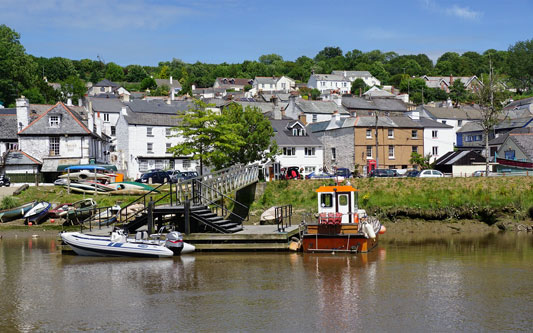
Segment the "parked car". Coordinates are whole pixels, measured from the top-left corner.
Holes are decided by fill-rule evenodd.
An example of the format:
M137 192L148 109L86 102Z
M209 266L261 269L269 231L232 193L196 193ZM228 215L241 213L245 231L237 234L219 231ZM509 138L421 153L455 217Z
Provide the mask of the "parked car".
M0 186L4 186L9 187L11 183L10 182L10 178L5 175L0 175Z
M419 177L423 178L444 177L443 173L437 170L436 170L431 169L421 170L418 176Z
M184 175L184 179L189 179L194 178L199 176L198 173L199 172L193 171L185 171L181 173Z
M407 172L405 176L408 177L417 177L419 175L420 171L418 170L411 170Z
M352 176L352 174L348 168L337 168L335 174L337 176L341 176L346 179L347 178L351 178Z
M175 183L180 179L182 179L183 175L181 171L177 170L169 170L167 171L166 171L169 177L170 181L170 182Z
M281 178L284 179L288 180L291 179L301 179L302 177L299 171L299 168L295 166L290 166L292 167L282 168L282 173Z
M163 171L155 171L151 172L143 173L140 178L136 180L136 182L145 183L149 183L150 178L153 184L154 183L165 183L169 181L170 177L167 172Z
M370 177L396 177L397 175L397 174L394 170L388 169L375 169L373 170L372 170L369 176Z

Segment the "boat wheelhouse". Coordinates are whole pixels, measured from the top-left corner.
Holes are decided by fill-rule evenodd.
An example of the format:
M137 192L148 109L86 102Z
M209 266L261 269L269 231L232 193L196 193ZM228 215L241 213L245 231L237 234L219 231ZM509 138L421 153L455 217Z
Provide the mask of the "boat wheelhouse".
M366 211L358 207L358 190L351 186L347 185L341 186L322 186L316 190L318 197L318 213L319 217L317 222L313 224L307 224L307 229L303 236L302 245L304 252L368 252L377 246L377 234L385 232L380 223L376 218L367 216Z

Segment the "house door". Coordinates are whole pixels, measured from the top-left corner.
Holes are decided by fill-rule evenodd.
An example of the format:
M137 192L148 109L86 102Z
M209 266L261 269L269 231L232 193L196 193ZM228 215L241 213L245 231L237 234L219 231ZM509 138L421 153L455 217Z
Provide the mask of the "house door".
M336 211L343 214L342 219L342 223L351 223L352 221L350 208L351 206L350 193L340 192L336 194Z
M268 175L269 181L272 181L274 178L274 167L270 165L268 171Z

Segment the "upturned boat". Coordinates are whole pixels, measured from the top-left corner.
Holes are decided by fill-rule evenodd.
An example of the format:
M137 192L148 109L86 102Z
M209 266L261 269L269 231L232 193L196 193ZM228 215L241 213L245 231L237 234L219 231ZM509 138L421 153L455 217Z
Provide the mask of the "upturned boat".
M33 202L27 203L23 205L13 208L0 211L0 222L5 223L3 222L8 222L19 218L23 218L25 214L33 208L39 202L35 201Z
M368 252L375 248L378 243L378 235L384 233L386 229L381 224L377 218L368 216L365 210L359 209L358 202L358 190L351 186L322 186L316 190L318 197L318 210L319 216L317 222L306 224L306 230L302 238L302 248L304 252L359 252L363 253Z
M51 208L51 204L47 202L43 201L42 201L40 202L39 202L24 215L25 220L25 224L27 224L31 222L33 224L39 224L48 214L49 209Z

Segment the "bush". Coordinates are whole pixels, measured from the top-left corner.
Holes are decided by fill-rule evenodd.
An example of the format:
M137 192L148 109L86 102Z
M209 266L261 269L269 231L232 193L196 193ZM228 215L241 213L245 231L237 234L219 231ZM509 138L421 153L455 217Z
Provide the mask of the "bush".
M2 200L0 206L1 210L13 208L17 206L17 202L15 198L12 196L5 196Z

